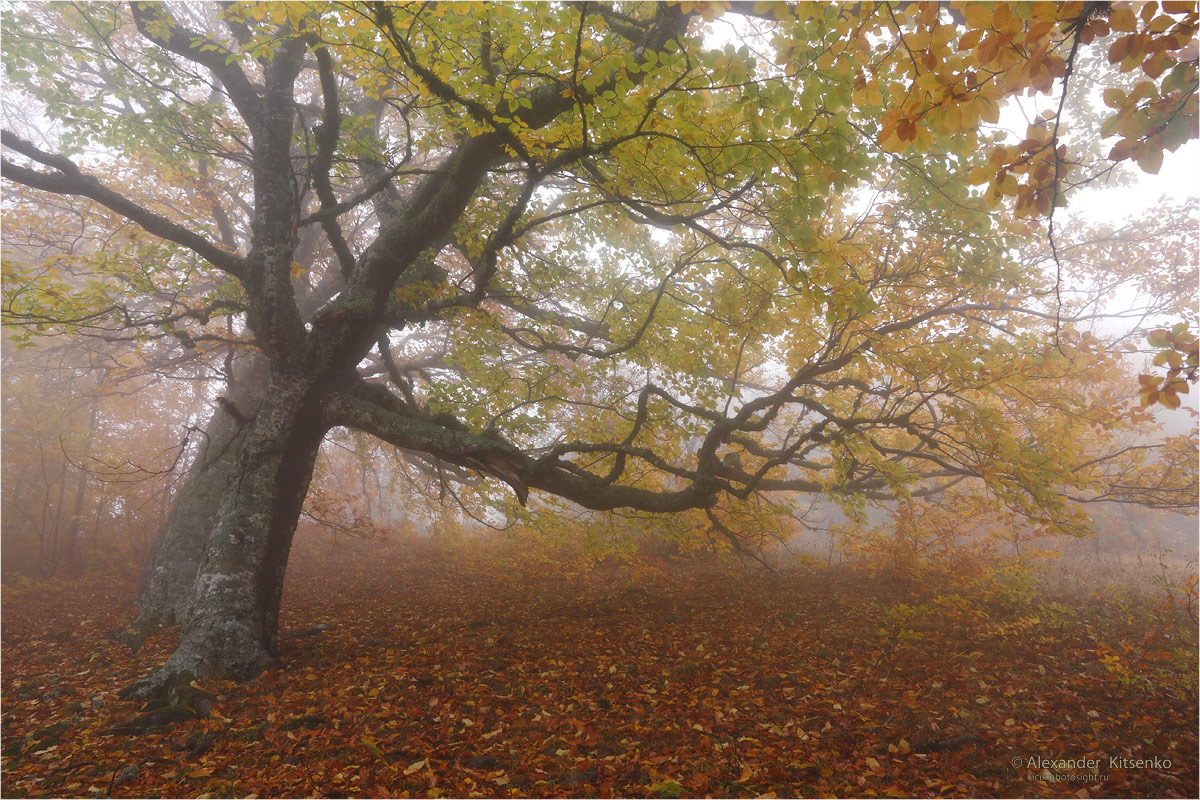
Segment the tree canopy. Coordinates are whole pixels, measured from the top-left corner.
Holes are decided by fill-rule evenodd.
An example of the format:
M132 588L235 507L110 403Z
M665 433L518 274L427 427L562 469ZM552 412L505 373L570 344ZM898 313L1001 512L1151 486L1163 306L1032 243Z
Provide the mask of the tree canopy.
M321 438L337 427L363 432L397 447L453 484L484 475L483 499L512 513L551 514L561 499L588 509L690 514L696 527L742 548L799 493L823 493L852 511L867 497L910 498L967 486L1047 530L1085 530L1080 504L1102 498L1179 509L1194 504L1194 437L1145 446L1127 436L1149 420L1123 358L1148 330L1104 331L1098 303L1114 284L1139 283L1143 315L1171 373L1143 381L1149 399L1173 406L1187 386L1195 262L1188 234L1168 231L1137 244L1108 228L1063 225L1061 210L1075 190L1105 179L1127 161L1150 173L1197 132L1196 4L1144 3L290 3L17 5L6 13L5 70L30 111L5 123L6 229L45 232L5 257L4 321L34 329L84 333L201 359L257 358L264 365L247 400L228 390L214 408L236 422L236 477L223 489L190 602L243 596L233 585L280 572ZM1021 95L1042 106L1015 137L999 123L1006 101ZM192 664L204 672L250 674L264 661L209 655ZM90 234L81 240L51 235L72 225ZM271 610L257 635L274 646ZM523 506L518 512L496 490L506 485Z

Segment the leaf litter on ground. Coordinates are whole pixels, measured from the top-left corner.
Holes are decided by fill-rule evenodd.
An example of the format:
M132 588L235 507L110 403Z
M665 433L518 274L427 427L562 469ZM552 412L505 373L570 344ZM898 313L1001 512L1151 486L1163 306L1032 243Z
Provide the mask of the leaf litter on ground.
M129 735L113 731L138 708L116 698L117 690L169 655L173 634L164 631L135 652L107 634L129 619L137 585L106 577L5 588L3 639L3 796L484 797L1197 796L1196 642L1139 605L1100 595L1008 602L880 580L877 574L836 567L767 572L735 563L644 559L597 564L415 546L408 551L349 549L339 558L297 555L289 575L281 627L285 631L325 626L315 635L282 638L279 665L249 683L201 682L216 699L210 715ZM1084 759L1099 760L1091 775Z

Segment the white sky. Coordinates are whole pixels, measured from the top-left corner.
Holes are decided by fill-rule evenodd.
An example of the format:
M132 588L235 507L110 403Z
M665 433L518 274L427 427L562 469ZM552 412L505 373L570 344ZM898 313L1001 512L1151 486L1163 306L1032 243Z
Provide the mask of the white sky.
M1191 140L1173 153L1165 153L1161 170L1157 175L1145 174L1135 166L1130 167L1137 177L1132 185L1113 188L1096 187L1083 190L1073 197L1068 211L1074 216L1113 223L1158 205L1163 197L1177 200L1200 194L1200 140Z

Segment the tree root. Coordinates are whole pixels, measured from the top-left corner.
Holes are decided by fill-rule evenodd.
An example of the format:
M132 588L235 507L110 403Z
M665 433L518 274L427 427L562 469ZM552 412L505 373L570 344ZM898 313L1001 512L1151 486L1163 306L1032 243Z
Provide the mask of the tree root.
M121 689L120 696L144 701L143 711L108 729L108 733L132 735L141 735L157 728L165 728L177 722L184 722L210 716L215 696L191 684L197 676L185 669L177 673L171 673L164 667L133 684Z
M112 728L113 733L142 733L151 728L164 727L176 722L209 716L215 699L212 694L193 685L195 674L188 670L174 671L165 666L119 691L119 697L144 702L143 712Z
M127 625L111 630L105 637L127 646L135 652L161 627L156 623L150 622L140 622L136 619Z

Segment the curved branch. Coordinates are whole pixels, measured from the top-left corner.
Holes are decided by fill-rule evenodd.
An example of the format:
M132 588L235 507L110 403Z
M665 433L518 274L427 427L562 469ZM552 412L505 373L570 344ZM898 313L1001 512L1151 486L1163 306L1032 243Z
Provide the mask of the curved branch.
M222 271L242 279L246 273L246 262L242 257L221 248L204 237L140 205L105 186L96 178L85 174L71 161L63 156L43 151L10 131L4 130L0 135L1 144L35 161L58 170L58 173L45 173L18 165L6 159L0 160L0 176L35 189L52 193L86 197L135 222L151 234L186 247Z
M330 173L332 161L340 134L342 118L338 95L337 79L331 57L327 48L323 46L315 49L323 97L323 111L322 124L315 130L317 150L311 166L313 185L323 211L329 211L339 205L330 180ZM355 259L334 215L323 217L321 224L334 250L343 274L347 275L353 270Z
M261 121L259 110L261 97L234 59L236 54L203 36L180 26L167 12L163 4L157 3L134 2L129 5L135 25L143 37L166 50L207 68L222 84L238 112L256 134Z
M718 487L715 483L697 481L680 490L657 491L635 487L606 484L602 478L585 473L557 460L535 460L504 441L440 425L431 418L420 416L381 387L359 383L354 392L339 393L330 399L325 410L325 422L332 426L342 426L366 432L396 446L425 453L505 480L524 501L523 487L538 488L593 510L610 510L622 507L657 513L673 513L695 508L706 508L716 502Z

